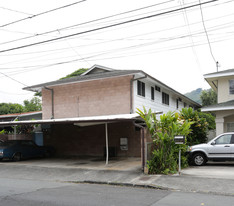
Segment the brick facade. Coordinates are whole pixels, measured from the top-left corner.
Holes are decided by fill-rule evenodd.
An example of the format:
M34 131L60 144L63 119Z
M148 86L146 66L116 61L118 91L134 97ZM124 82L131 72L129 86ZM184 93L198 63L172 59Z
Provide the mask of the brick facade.
M58 85L55 87L51 87L54 91L54 118L67 118L72 117L95 116L103 115L122 114L126 114L130 113L130 81L133 76L122 76L124 77L119 77L103 79L74 83L70 84ZM42 88L42 103L43 119L50 119L52 112L51 95L51 91Z
M57 155L66 156L95 156L104 157L104 149L106 145L105 129L105 125L100 125L84 127L79 127L74 125L68 124L63 124L61 125L52 125L51 134L48 135L44 134L44 143L47 145L52 145L55 147ZM133 122L121 122L117 123L108 123L108 143L109 147L116 147L116 155L119 157L141 157L141 139L140 131L136 131ZM124 138L128 138L128 151L122 151L120 148L120 138Z

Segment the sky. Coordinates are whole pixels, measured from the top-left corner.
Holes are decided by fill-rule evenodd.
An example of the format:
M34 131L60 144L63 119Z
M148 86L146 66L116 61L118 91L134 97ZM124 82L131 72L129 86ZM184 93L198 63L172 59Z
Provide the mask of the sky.
M33 98L34 93L23 89L25 87L56 80L80 68L89 68L96 64L115 69L132 70L142 70L183 94L199 88L206 89L210 88L202 76L205 74L234 68L233 56L234 36L234 0L219 0L215 1L203 0L113 0L42 0L38 1L24 0L0 0L0 102L22 104L24 100Z

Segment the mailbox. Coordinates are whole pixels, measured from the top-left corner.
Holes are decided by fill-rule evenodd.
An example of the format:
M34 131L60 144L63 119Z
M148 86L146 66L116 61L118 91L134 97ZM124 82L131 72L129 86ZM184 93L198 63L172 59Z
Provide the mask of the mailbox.
M175 144L184 144L185 142L185 136L179 135L178 136L174 136L174 140Z

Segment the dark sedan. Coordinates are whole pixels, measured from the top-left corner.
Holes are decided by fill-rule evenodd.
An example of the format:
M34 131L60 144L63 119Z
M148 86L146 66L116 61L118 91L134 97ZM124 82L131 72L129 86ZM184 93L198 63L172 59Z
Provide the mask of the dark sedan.
M32 158L37 157L42 157L51 155L53 152L52 148L48 147L39 146L34 143L33 141L29 140L7 140L9 141L0 142L0 160L5 159L9 159L15 161L19 161L22 159Z

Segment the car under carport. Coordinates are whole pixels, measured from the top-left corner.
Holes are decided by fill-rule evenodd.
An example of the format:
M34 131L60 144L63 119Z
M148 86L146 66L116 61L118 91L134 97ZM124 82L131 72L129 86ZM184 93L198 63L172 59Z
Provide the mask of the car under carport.
M144 121L140 118L138 114L124 114L120 115L110 115L102 116L82 117L58 119L37 120L10 122L1 122L0 126L6 125L11 126L33 124L38 124L42 125L43 137L42 136L44 145L53 145L57 151L57 156L64 157L75 157L73 156L85 157L89 156L105 158L105 164L108 164L109 158L134 157L141 158L142 169L144 169L147 157L146 144L151 141L151 140L144 126Z

